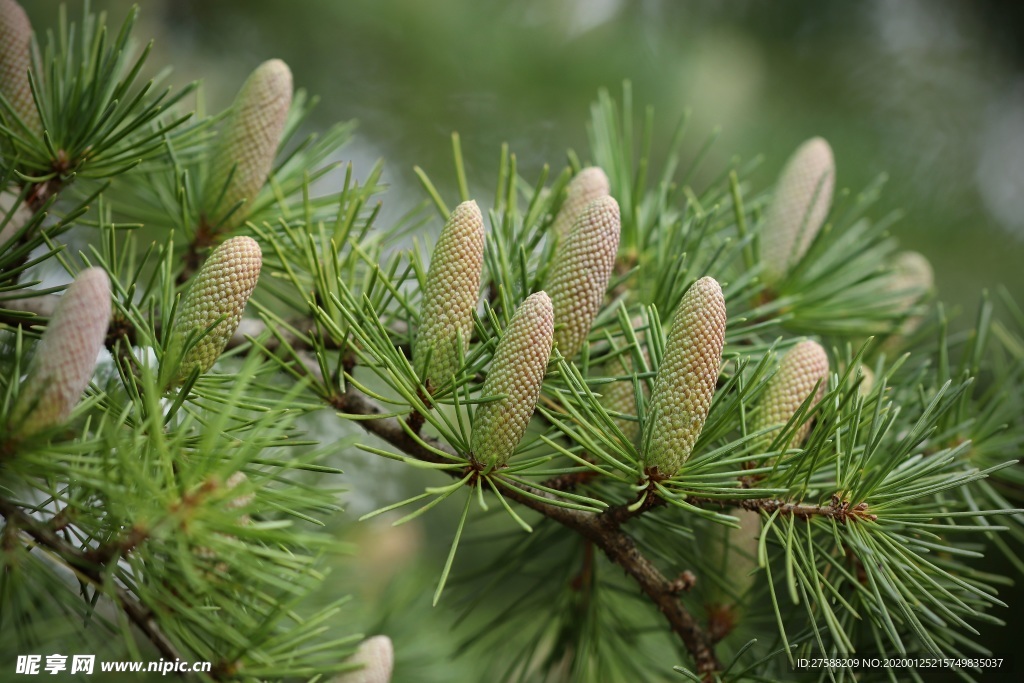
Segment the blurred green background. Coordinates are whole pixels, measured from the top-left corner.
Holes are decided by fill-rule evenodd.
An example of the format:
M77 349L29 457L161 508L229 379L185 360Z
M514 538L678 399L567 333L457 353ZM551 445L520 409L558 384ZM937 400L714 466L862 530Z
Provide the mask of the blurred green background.
M152 65L173 64L175 84L204 79L208 111L227 107L248 71L267 58L280 57L292 67L297 85L323 98L312 123L319 127L358 118L357 140L343 151L363 174L379 156L386 160L385 222L423 200L411 168L418 163L453 197L449 133L459 130L472 183L491 192L500 143L509 141L525 177L532 180L544 162L560 168L570 146L587 159L585 123L598 88L607 87L617 96L623 78L632 80L635 103L655 105L657 126L665 135L685 108L693 109L688 146L694 151L717 125L722 131L704 168L710 176L734 157L765 159L751 179L758 190L770 186L789 153L805 138L821 134L834 145L839 186L858 190L883 171L891 177L875 217L898 208L906 213L893 229L907 247L923 252L935 266L940 297L963 313L957 326L966 327L982 290L1001 284L1024 300L1024 4L981 0L888 0L800 2L629 0L146 0L136 36L156 38ZM439 571L452 532L442 511L427 528L365 524L345 532L365 548L354 574L345 562L340 573L374 604L398 613L369 612L354 619L360 629L400 623L404 597L424 604ZM401 478L408 472L362 454L346 505L357 515L423 485ZM435 612L436 625L420 623L395 636L401 654L395 680L473 680L467 669L431 670L423 634L430 630L442 641L447 621ZM53 26L57 0L24 2L35 27ZM127 0L94 1L117 24L131 5ZM1011 653L1012 629L995 629L988 640L996 652ZM390 576L404 572L413 577L390 585Z
M907 214L894 229L906 246L923 252L935 265L941 297L965 311L974 311L980 290L1003 283L1018 295L1024 293L1024 14L1020 4L986 0L773 1L589 0L147 0L136 36L156 38L153 64L174 64L174 82L204 79L210 111L226 106L249 71L266 58L281 57L293 68L296 84L323 98L314 120L317 126L358 118L358 142L346 150L360 168L383 156L395 191L385 199L391 216L423 197L413 186L412 164L423 166L439 184L452 179L449 134L460 131L471 177L490 189L500 143L509 141L528 179L545 161L559 167L569 146L585 156L588 107L600 86L617 93L623 78L633 81L635 102L654 105L663 131L688 107L694 111L689 142L694 149L716 125L723 131L705 168L709 174L734 156L765 158L753 180L758 189L770 186L788 154L805 138L823 134L836 150L838 185L858 190L883 171L891 177L877 215L897 207ZM53 24L57 0L25 2L35 25ZM94 1L119 21L131 3L126 0Z

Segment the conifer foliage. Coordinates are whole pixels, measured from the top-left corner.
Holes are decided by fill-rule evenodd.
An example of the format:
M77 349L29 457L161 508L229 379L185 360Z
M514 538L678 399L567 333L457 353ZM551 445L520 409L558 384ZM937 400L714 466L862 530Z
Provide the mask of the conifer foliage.
M302 138L311 103L281 59L257 65L228 111L200 116L190 104L196 86L163 91L140 75L159 72L132 38L136 11L115 27L92 13L33 32L15 0L0 0L0 634L0 679L20 653L98 651L109 659L210 661L197 680L420 681L438 680L563 681L923 680L934 657L969 681L994 664L978 629L1011 620L1000 593L1015 576L995 575L986 562L998 553L1023 573L1020 451L1024 441L1024 313L1004 291L985 296L971 334L951 334L925 257L900 251L871 205L879 189L836 193L843 165L822 137L800 145L772 188L755 187L747 166L729 167L716 181L696 186L679 126L660 177L649 162L652 117L634 117L603 90L592 110L590 147L561 172L524 179L504 146L493 169L467 179L458 136L452 135L457 196L447 196L418 168L427 202L391 225L379 220L379 203L410 204L379 185L380 167L344 170L334 192L318 192L352 126ZM429 586L416 576L396 578L373 600L341 594L325 569L355 563L337 534L396 513L450 542L443 562L428 557ZM406 498L389 480L361 495L381 506L358 521L345 516L347 472L372 458L388 459L416 489ZM838 662L826 672L794 666L808 656ZM875 654L897 658L870 669L855 663ZM65 286L43 287L44 273L62 272Z

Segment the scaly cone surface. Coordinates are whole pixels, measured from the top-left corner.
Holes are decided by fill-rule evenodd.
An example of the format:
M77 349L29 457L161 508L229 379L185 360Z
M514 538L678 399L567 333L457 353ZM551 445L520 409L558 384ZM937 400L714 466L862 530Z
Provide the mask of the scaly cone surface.
M636 417L637 413L636 396L633 383L629 381L616 381L601 387L601 405L608 410ZM634 363L632 355L623 355L607 363L603 374L618 377L634 374ZM639 435L640 427L638 420L617 417L613 420L630 443L635 443ZM645 342L645 332L637 332L636 336L644 357L649 362L649 355ZM631 321L634 328L643 327L644 321L640 316ZM646 382L640 382L641 391L648 394Z
M28 72L31 66L31 42L32 28L23 8L13 0L0 0L0 92L29 129L38 135L42 133L42 127L29 84Z
M757 579L758 559L758 547L762 526L759 512L742 509L733 509L728 512L739 519L740 527L736 529L716 525L702 547L707 556L709 570L716 574L709 584L708 593L709 602L707 606L709 631L716 640L726 636L732 631L747 602L747 594Z
M280 59L265 61L252 72L241 88L221 129L211 160L210 169L203 193L203 211L206 221L216 233L229 232L244 222L255 199L269 176L277 148L280 143L292 99L292 75L288 66ZM244 204L228 215L244 199Z
M600 167L587 167L582 169L569 183L566 188L566 197L558 212L552 225L553 230L560 240L565 239L583 211L592 201L609 195L610 185L607 176Z
M823 347L815 341L805 340L792 347L783 357L777 374L771 379L768 387L760 402L762 407L751 422L754 431L773 426L783 426L789 421L818 384L815 400L816 404L825 393L829 371L829 360ZM787 442L780 448L800 447L811 429L811 421L806 421L795 430ZM769 435L764 441L764 448L772 441L773 436Z
M459 356L467 350L473 329L473 315L478 301L484 254L484 227L482 215L475 201L468 201L461 204L453 211L442 231L431 257L423 299L420 329L413 352L413 364L421 380L431 392L450 382L459 365ZM461 335L461 350L458 344Z
M21 202L18 194L10 191L0 191L0 230L0 249L32 218L33 213L24 202Z
M262 262L261 248L254 239L244 236L230 238L213 251L194 279L178 310L164 362L174 364L182 352L189 337L194 335L198 339L179 360L173 383L183 382L197 366L201 375L210 369L221 354L240 322L243 312L259 278ZM216 323L215 327L204 335L205 330Z
M82 271L62 296L38 345L29 367L28 374L11 412L10 425L12 434L24 437L63 423L78 403L93 374L99 353L103 349L111 315L111 292L109 279L104 269L93 267Z
M502 399L483 403L477 408L473 423L471 446L474 459L479 462L497 467L505 464L514 452L525 432L535 409L552 350L554 317L551 299L545 292L536 292L526 299L519 307L499 341L481 392L482 397L505 395Z
M393 645L390 637L379 635L370 638L362 642L356 652L349 661L354 664L361 664L364 668L343 674L333 679L332 683L390 683L392 674L394 659Z
M763 279L769 285L777 284L804 255L825 221L831 205L835 180L835 167L832 149L824 138L816 137L803 143L789 159L778 180L774 198L767 212L761 236L761 253L763 265Z
M676 474L689 457L705 423L711 404L720 370L726 323L726 313L724 297L719 283L711 277L703 277L695 282L683 297L666 343L664 355L655 380L644 437L645 461L648 468L656 468L661 477L670 477Z
M909 313L934 287L934 271L928 259L920 253L912 251L902 251L895 256L892 263L892 273L888 279L887 289L896 296L896 307L902 313ZM898 331L899 336L905 337L910 335L922 324L923 316L911 315L903 321Z
M577 220L564 245L559 247L546 290L551 298L558 327L555 333L555 340L562 355L569 360L575 357L589 334L593 321L602 305L614 265L620 239L620 216L618 203L609 195L591 202Z

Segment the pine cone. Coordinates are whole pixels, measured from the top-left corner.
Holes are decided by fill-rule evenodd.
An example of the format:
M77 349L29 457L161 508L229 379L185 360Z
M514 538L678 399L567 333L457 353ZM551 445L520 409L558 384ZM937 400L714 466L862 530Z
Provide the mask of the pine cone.
M277 148L280 143L292 99L292 75L288 66L281 60L275 59L262 63L246 80L235 99L230 113L224 121L211 161L203 197L203 211L206 221L219 233L229 232L243 223L254 201L269 176ZM236 205L244 200L246 204L236 209Z
M789 159L781 174L776 187L774 199L767 212L761 236L761 248L764 281L770 285L777 284L804 255L825 221L831 205L835 179L835 167L832 150L824 138L816 137L803 143Z
M28 436L65 422L78 403L93 374L99 353L103 349L111 315L111 294L109 278L103 269L94 267L82 271L62 296L37 347L25 381L14 405L10 418L11 432L18 436Z
M10 191L0 191L0 240L0 249L33 217L33 212L26 203L22 202L18 194Z
M867 365L859 364L856 370L857 374L862 378L860 383L858 386L858 391L860 395L865 396L869 395L873 389L875 384L875 373Z
M892 263L892 272L888 279L887 290L895 296L895 304L898 311L905 314L911 312L916 304L934 288L934 272L928 259L920 253L912 251L902 251L895 256ZM911 335L920 325L923 320L922 316L914 315L904 320L898 332L899 336L905 337Z
M614 265L619 243L620 229L619 206L613 197L605 196L590 203L577 221L563 246L559 248L547 288L553 304L555 318L559 323L554 336L560 352L568 360L578 353L589 333L594 319L602 305Z
M636 397L632 381L623 380L604 385L601 389L601 405L607 410L636 417L637 413ZM628 376L634 374L634 363L631 355L625 354L605 364L604 375L617 377ZM638 421L617 417L613 420L630 443L635 443L639 434L640 426ZM639 331L636 335L644 357L649 363L649 355L645 343L645 334ZM637 317L631 321L634 328L644 326L643 318ZM646 382L641 382L641 389L646 394Z
M554 320L551 300L545 292L537 292L528 297L519 307L499 341L481 393L482 398L505 394L505 398L480 404L474 417L471 447L474 459L482 463L501 467L507 462L523 437L536 406L552 349Z
M704 538L701 549L705 553L709 574L706 590L709 634L717 641L731 633L742 617L744 609L749 602L748 595L758 576L758 548L762 527L760 513L743 509L733 509L729 513L739 518L740 528L736 529L715 525L708 536Z
M709 567L717 576L722 578L724 584L712 583L708 591L720 604L733 605L738 604L750 588L754 581L758 567L757 557L759 540L762 528L760 512L743 509L733 509L728 512L739 519L740 527L737 529L714 524L704 549Z
M609 195L610 188L608 178L602 169L598 167L585 167L568 184L566 190L566 197L559 210L552 225L555 234L562 240L567 236L583 211L592 201Z
M246 305L256 285L262 264L261 250L257 242L250 237L240 236L229 239L213 251L196 276L189 290L181 302L164 359L164 363L176 363L190 336L198 338L179 361L174 379L175 384L183 382L196 367L202 374L211 368L224 349L239 324ZM220 321L209 333L204 334L206 329Z
M30 87L28 73L31 67L31 45L32 27L22 7L13 0L0 0L0 92L28 128L37 134L41 134L42 127Z
M238 496L228 501L224 506L226 510L234 510L245 507L251 504L255 498L255 493L249 492ZM230 492L240 486L248 483L248 478L242 471L237 471L228 477L223 483L223 487ZM208 561L219 560L217 551L208 546L197 546L192 549L195 557ZM244 527L252 523L251 517L247 514L241 514L237 520L237 524ZM217 574L225 574L228 570L228 565L220 561L216 566ZM232 539L237 538L230 534L216 534L223 538Z
M461 332L462 354L467 350L473 329L473 313L478 301L484 253L484 231L483 218L475 201L461 203L453 212L444 227L433 251L424 294L420 328L413 352L413 362L418 375L431 392L450 382L459 365L458 336Z
M370 638L362 642L356 652L349 661L355 664L363 665L362 669L345 673L333 679L331 683L390 683L393 669L394 655L392 642L388 636L380 635Z
M830 362L825 351L816 341L805 340L792 347L782 359L778 372L771 380L761 402L762 408L752 421L754 431L773 426L783 427L794 415L818 384L815 402L820 401L826 390ZM808 420L796 430L781 448L798 447L802 445L812 425ZM773 438L769 436L764 443L765 449Z
M710 277L703 277L695 282L683 297L665 347L664 355L655 381L645 433L645 457L647 468L656 468L660 476L670 477L677 473L688 458L702 430L710 408L720 370L726 322L726 312L724 298L719 282Z

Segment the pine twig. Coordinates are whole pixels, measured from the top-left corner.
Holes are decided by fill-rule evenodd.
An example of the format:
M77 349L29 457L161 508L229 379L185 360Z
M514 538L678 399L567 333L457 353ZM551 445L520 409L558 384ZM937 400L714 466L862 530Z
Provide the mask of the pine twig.
M806 521L817 516L833 519L842 524L852 521L877 521L877 516L869 512L867 503L863 502L853 505L834 494L827 505L799 503L777 499L740 499L734 500L690 498L688 503L705 506L713 505L725 508L734 507L752 511L762 511L771 514L777 511L780 516L792 516Z
M19 507L0 497L0 512L10 525L25 532L37 543L53 551L74 571L99 589L112 594L115 601L135 625L157 649L164 659L175 661L182 659L182 655L177 648L161 630L150 610L141 603L125 589L105 582L102 567L91 555L76 548L69 544L47 525L31 517Z
M543 502L537 498L553 499L552 495L525 485L497 478L505 496L576 532L602 549L611 561L624 569L665 616L694 659L698 672L706 676L722 668L714 652L712 640L700 624L679 601L677 582L667 579L649 559L642 554L631 537L620 529L622 521L618 513L608 514L617 508L598 514L571 509ZM366 430L413 457L426 462L451 464L411 437L395 417L370 420L359 420L359 424ZM349 413L367 416L383 414L381 407L349 386L334 407L343 409ZM444 444L428 437L420 437L433 448L456 454Z

